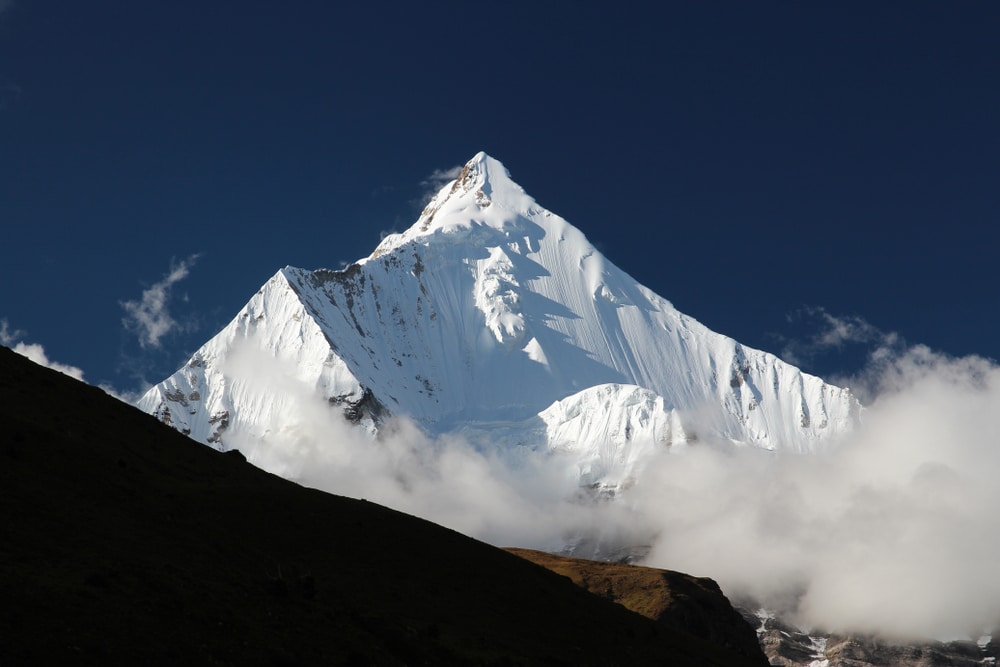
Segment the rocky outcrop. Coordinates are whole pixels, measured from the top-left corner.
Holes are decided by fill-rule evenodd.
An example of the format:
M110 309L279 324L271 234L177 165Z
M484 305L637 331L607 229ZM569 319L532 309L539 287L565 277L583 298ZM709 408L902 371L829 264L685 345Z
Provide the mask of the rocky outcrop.
M509 548L508 551L570 578L573 582L592 593L613 601L633 611L673 629L682 631L749 659L752 664L768 665L759 645L752 626L735 610L714 580L671 571L625 564L566 557L527 549Z

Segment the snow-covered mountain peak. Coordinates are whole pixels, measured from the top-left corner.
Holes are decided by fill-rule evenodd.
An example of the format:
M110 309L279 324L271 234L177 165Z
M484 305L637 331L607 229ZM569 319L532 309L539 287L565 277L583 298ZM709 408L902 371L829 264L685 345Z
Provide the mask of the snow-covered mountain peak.
M538 206L534 199L527 194L521 186L514 182L505 166L500 161L480 151L465 164L457 178L444 185L426 206L416 222L404 233L388 235L372 253L373 258L389 252L407 242L422 237L431 237L442 234L453 234L479 227L485 227L506 232L522 230L528 226L537 226L538 221L553 214Z
M492 191L495 183L502 182L503 180L510 181L509 173L503 165L497 160L480 151L467 162L456 180L452 184L451 193L461 190L463 194L483 189L485 195L489 195Z
M481 151L466 163L458 177L441 190L447 190L447 197L465 197L472 195L476 203L485 208L496 200L498 204L507 208L517 207L527 201L534 202L519 185L512 180L509 172L501 162Z
M590 462L591 477L619 483L629 475L635 453L696 438L729 441L766 448L807 451L851 429L860 407L848 390L833 387L762 351L750 349L686 316L605 258L575 226L536 203L494 158L480 152L435 196L412 228L385 239L371 255L340 271L282 268L250 301L227 328L206 344L189 364L149 392L139 406L194 437L221 448L232 446L241 431L244 444L291 429L301 402L293 399L297 385L374 429L385 415L407 415L433 435L468 429L534 447L562 447L575 442ZM273 376L295 380L263 380L260 371L239 375L246 368L264 368L260 357L248 363L233 351L248 347L277 364Z

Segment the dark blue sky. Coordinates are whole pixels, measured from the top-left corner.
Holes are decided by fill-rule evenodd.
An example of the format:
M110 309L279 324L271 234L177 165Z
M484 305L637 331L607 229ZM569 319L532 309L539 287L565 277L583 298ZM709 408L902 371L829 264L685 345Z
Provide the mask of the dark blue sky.
M787 318L807 305L866 322L949 354L1000 357L995 266L1000 239L1000 2L626 2L402 3L257 2L0 0L0 317L7 322L7 338L43 344L50 358L82 368L88 380L132 391L171 372L233 316L266 279L282 266L335 267L370 253L384 231L405 229L415 219L431 172L461 164L481 149L498 158L537 201L579 227L611 260L705 325L753 346L780 353L787 337L806 336L817 318ZM198 255L189 272L167 292L166 308L178 326L145 348L123 322L123 302L134 301L186 259ZM830 355L803 361L808 371L834 374L857 361Z

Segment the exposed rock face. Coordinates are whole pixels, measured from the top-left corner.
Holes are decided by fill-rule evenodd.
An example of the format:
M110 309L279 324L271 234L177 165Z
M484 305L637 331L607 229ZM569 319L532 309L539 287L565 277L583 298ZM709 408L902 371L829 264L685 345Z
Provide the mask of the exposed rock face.
M507 549L511 552L570 578L573 582L592 593L602 596L673 629L684 631L751 660L751 664L767 665L751 626L732 606L715 581L708 578L700 578L673 571L624 564L565 557L528 549Z
M783 667L967 667L997 664L1000 648L989 636L982 637L979 642L967 641L940 642L932 641L902 642L870 636L828 634L819 632L807 633L797 627L761 610L755 611L740 606L739 611L748 622L756 626L760 645L771 665Z
M930 643L911 645L897 645L872 638L850 637L831 637L828 643L827 654L830 666L866 667L870 665L898 665L920 667L952 666L961 667L976 665L989 664L983 650L973 642Z

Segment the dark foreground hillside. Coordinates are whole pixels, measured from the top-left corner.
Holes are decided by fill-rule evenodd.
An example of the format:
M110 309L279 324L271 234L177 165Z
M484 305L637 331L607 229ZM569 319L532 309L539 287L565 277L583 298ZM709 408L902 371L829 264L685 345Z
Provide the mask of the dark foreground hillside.
M520 558L425 521L374 505L302 488L251 467L237 455L216 453L93 388L38 366L4 348L0 350L0 665L75 664L360 665L522 664L531 665L739 665L760 664L578 589L570 580Z

